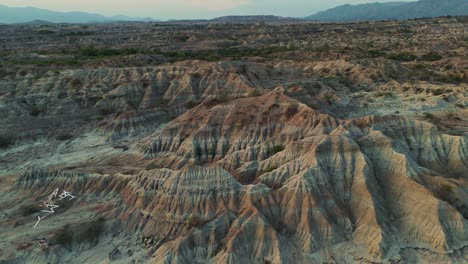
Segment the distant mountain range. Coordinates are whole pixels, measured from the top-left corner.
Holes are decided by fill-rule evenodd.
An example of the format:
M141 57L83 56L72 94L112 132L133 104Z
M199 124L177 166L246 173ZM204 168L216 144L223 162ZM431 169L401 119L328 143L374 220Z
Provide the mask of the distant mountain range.
M270 23L293 22L302 20L301 19L295 18L277 16L269 15L249 15L245 16L224 16L211 19L197 19L175 20L169 20L166 22L173 23L263 23L261 22Z
M326 10L307 17L308 20L316 20L328 22L342 22L355 21L392 19L401 20L417 18L428 17L468 15L468 0L420 0L416 2L401 2L379 3L352 5L347 4Z
M401 2L379 3L352 5L344 5L329 9L301 19L267 15L241 16L227 16L211 19L187 20L171 20L167 22L176 23L252 23L265 22L269 23L282 22L293 22L301 20L314 20L328 22L340 22L393 19L402 20L415 18L445 16L451 15L453 16L468 15L468 0L420 0L416 2ZM153 18L135 18L122 15L116 16L106 16L98 14L82 12L60 12L32 7L9 7L4 5L0 5L0 23L38 23L37 21L45 23L49 22L54 23L79 23L102 22L129 21L161 21Z
M0 23L26 23L34 21L45 21L55 23L60 23L64 22L69 23L77 23L100 22L125 21L159 21L152 18L135 18L121 15L108 17L103 15L83 12L58 12L32 7L9 7L4 5L0 5Z

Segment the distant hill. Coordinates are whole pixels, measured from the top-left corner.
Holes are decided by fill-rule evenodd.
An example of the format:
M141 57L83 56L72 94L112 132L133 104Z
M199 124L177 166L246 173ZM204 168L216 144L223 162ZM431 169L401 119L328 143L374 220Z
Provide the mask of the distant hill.
M352 5L344 5L323 11L307 17L306 19L332 22L333 21L341 22L371 20L379 20L392 19L401 20L417 18L428 17L468 15L468 0L420 0L416 2L401 2L379 3Z
M43 9L31 7L9 7L4 5L0 5L0 23L26 23L34 21L40 21L56 23L76 23L99 22L122 21L158 21L151 18L135 18L124 16L115 16L109 17L97 14L82 12L59 12Z
M244 16L224 16L211 19L186 19L176 20L172 19L165 22L172 23L263 23L261 22L268 23L273 23L290 22L301 21L302 19L295 18L285 17L270 15L248 15Z
M282 22L291 21L295 21L298 19L269 15L254 15L250 16L225 16L209 20L210 22L225 23L251 23L270 22Z

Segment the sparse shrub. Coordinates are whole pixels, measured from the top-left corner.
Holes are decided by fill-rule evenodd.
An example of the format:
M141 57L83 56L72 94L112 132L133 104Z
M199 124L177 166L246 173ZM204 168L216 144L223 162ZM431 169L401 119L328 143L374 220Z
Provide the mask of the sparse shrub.
M42 109L35 105L33 106L32 106L30 111L30 115L35 117L40 115L43 111Z
M432 113L426 112L425 111L424 116L425 118L430 119L435 119L436 118Z
M447 75L442 75L437 77L436 80L440 82L447 83L459 83L463 81L463 78L461 76L453 74L449 74Z
M267 74L271 75L274 71L274 66L270 65L266 65L265 68Z
M227 102L229 100L229 96L228 96L227 92L224 92L220 94L218 98L218 99L220 103L225 102Z
M186 223L188 224L190 228L195 227L197 227L203 225L204 222L203 221L200 217L194 215L190 215L190 216Z
M421 60L428 61L436 61L442 59L442 56L436 52L428 52L430 53L425 54L420 57Z
M55 242L56 243L63 246L67 246L71 244L73 241L73 233L68 224L60 229L53 235L53 239Z
M59 212L64 211L70 208L71 208L72 205L75 200L71 200L71 201L67 199L62 199L64 200L60 200L56 201L56 205L60 206L59 207L58 210Z
M407 34L412 33L412 31L410 29L406 28L402 28L400 31L400 33Z
M190 109L193 108L199 104L200 103L191 100L189 101L185 104L186 108Z
M387 55L388 60L389 59L401 61L413 61L417 59L417 57L415 54L407 52L401 52L399 53L392 53Z
M54 32L50 30L46 29L42 29L37 32L41 35L49 35L54 34Z
M113 114L116 111L112 108L110 107L107 107L99 109L99 111L101 115L101 116L105 116Z
M76 236L76 241L80 243L88 242L89 243L94 243L99 237L102 232L104 227L103 223L105 222L105 218L100 217L97 219L92 221L82 225L81 224L79 230L75 230Z
M426 68L427 67L423 64L419 63L417 64L416 65L415 63L414 68L417 69L421 70Z
M254 89L250 91L249 92L249 97L256 97L261 95L261 93L258 89Z
M333 102L334 97L333 93L327 92L329 93L326 93L325 92L324 97L329 103Z
M170 101L171 100L163 97L159 97L161 98L158 98L156 102L156 106L159 107L167 106Z
M279 182L275 182L271 187L272 190L276 190L282 187L282 184Z
M35 204L29 204L27 205L21 206L19 209L20 214L23 216L28 216L36 213L41 211L41 207L39 205Z
M446 115L447 118L450 119L461 120L461 118L457 116L458 115L454 112L448 112Z
M64 141L65 141L69 140L73 138L73 135L66 133L61 133L63 134L59 134L57 137L57 140Z
M394 97L396 95L393 92L389 91L380 91L382 92L378 92L376 95L380 97L382 96L390 98Z
M366 57L370 58L374 58L381 57L385 55L385 53L379 50L368 50L366 56Z
M277 169L276 167L268 167L267 169L263 170L263 173L268 173L273 171Z
M0 134L0 149L7 148L12 145L14 144L15 138L12 134Z
M159 165L156 163L150 163L152 164L148 164L145 168L147 170L152 170L161 168L161 165Z
M96 48L96 47L92 45L78 50L79 55L86 57L106 57L115 56L130 55L142 53L146 53L145 52L137 49L131 48L118 49L100 48Z
M272 147L268 149L268 153L270 157L271 156L275 154L284 150L286 148L282 145L276 145L272 146Z
M384 92L383 95L385 97L390 97L388 98L395 97L395 94L393 92L387 91L389 92Z
M26 242L24 243L19 244L16 246L16 250L23 251L21 250L25 250L31 247L32 245L32 243Z
M441 88L437 89L436 89L432 91L433 95L437 96L441 95L445 93L445 90Z
M288 108L286 109L286 113L285 113L288 118L289 118L296 114L297 112L298 114L299 108L299 104L296 102L291 102L288 104Z
M436 189L436 193L441 196L444 196L451 195L453 192L454 191L452 186L448 184L443 184L437 187L439 188Z

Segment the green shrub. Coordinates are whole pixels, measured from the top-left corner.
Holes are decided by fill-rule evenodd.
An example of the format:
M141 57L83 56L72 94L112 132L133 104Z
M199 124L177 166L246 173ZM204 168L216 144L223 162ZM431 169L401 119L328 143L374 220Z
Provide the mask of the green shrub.
M422 55L420 59L426 61L436 61L442 59L442 56L436 52L429 52L429 53Z
M53 236L53 240L58 244L63 246L67 246L71 244L73 241L73 232L70 228L69 225L67 225L57 231Z
M268 173L273 171L277 169L276 167L268 167L267 169L263 170L263 173Z
M104 228L104 225L105 219L101 217L99 217L99 218L90 222L80 225L79 230L75 230L76 237L76 241L79 243L85 243L83 242L93 243L98 239Z
M194 101L191 100L189 101L185 104L186 108L190 109L193 108L199 104L200 103L198 103Z
M435 119L436 118L432 113L426 112L425 111L424 116L428 119Z
M276 145L272 146L272 147L268 149L268 154L271 156L275 154L284 150L286 148L282 145Z
M282 184L278 182L275 182L271 187L272 190L276 190L282 187Z
M33 105L35 106L32 106L30 111L30 115L35 117L40 115L43 111L42 109L37 106Z
M393 92L389 91L387 91L379 93L380 96L383 96L389 98L395 97L395 94Z
M461 76L453 74L450 74L446 75L438 76L436 79L437 81L445 83L459 83L463 81L463 78Z
M37 32L41 35L49 35L54 34L54 32L50 30L44 29L42 29Z
M158 98L156 102L156 106L159 107L167 106L170 101L171 100L163 97L159 97L161 98Z
M385 54L385 53L379 50L368 50L366 55L365 57L371 58L375 58L384 56Z
M261 95L261 94L260 90L256 89L252 89L254 90L249 91L249 97L256 97Z
M273 65L266 65L265 68L266 73L270 75L274 72L275 69Z
M407 34L412 33L412 31L411 30L407 28L404 28L400 30L400 33Z
M415 54L407 52L401 52L399 53L392 53L387 55L388 60L389 59L401 61L413 61L417 59L417 57Z
M294 115L299 112L299 104L296 102L291 102L288 104L288 108L286 109L286 113L285 113L288 118L292 117Z
M450 185L445 184L443 185L442 185L441 189L444 194L448 195L452 193L453 191L453 187Z
M112 108L110 107L107 107L99 109L99 111L102 117L103 116L107 116L112 114L116 111Z
M12 134L0 134L0 149L4 148L8 148L10 146L14 144L15 138Z
M73 135L66 133L62 133L64 134L59 134L57 137L57 139L61 141L65 141L69 140L73 138Z
M19 211L21 215L26 216L28 216L36 213L41 211L41 207L39 205L35 204L28 204L30 205L25 205L20 207Z
M78 54L85 57L106 57L115 56L130 55L142 53L146 53L144 51L132 48L117 49L101 48L96 48L96 47L92 45L78 50Z
M415 65L414 64L414 68L420 70L426 69L426 66L423 64L419 63Z
M186 223L188 224L190 228L195 227L197 227L203 225L204 221L199 217L194 215L190 215L190 216Z

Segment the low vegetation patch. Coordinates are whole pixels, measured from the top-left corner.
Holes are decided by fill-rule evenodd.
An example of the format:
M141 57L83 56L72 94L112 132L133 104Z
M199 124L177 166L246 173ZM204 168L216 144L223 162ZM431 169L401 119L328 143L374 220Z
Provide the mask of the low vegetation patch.
M389 59L401 61L413 61L417 59L418 58L415 54L407 52L401 52L399 53L391 53L387 55L388 60Z
M444 83L453 83L455 84L460 83L464 80L463 79L461 76L453 74L449 74L445 75L441 75L437 77L436 76L436 81L438 81Z
M268 169L263 170L263 173L268 173L273 171L277 169L276 167L271 166L267 168Z
M421 60L426 61L436 61L442 59L442 56L436 52L430 52L426 54L425 54L420 57Z
M427 112L425 112L424 115L425 118L433 120L437 118L436 117L434 114Z
M104 229L104 224L105 220L102 216L96 219L89 222L78 225L73 227L69 225L66 225L60 229L54 234L53 238L58 245L67 246L73 243L71 242L82 243L95 243L99 238Z
M199 217L194 215L190 215L189 219L186 222L190 228L197 227L198 227L204 224L204 221Z
M249 91L249 97L256 97L261 95L261 94L260 90L256 89L252 89L254 90Z
M288 104L288 108L286 109L286 113L285 113L288 118L292 117L294 115L299 112L299 104L296 102L291 102Z
M105 57L123 55L131 55L140 53L141 51L137 49L131 48L117 49L101 48L97 48L94 46L89 46L85 48L83 48L78 50L79 55L87 57Z
M60 229L53 235L53 239L55 242L56 243L63 246L69 246L73 241L73 232L68 224Z
M286 148L282 145L276 145L272 146L272 147L268 149L268 152L269 156L275 155L275 154L280 152L284 150Z
M78 232L75 232L76 236L76 241L79 243L85 243L83 242L93 243L98 240L98 239L104 228L104 225L105 219L101 217L99 217L99 218L90 222L80 225Z
M158 98L156 102L156 106L159 107L167 106L169 104L170 100L170 99L162 97Z
M65 141L69 140L73 138L73 135L66 133L61 133L63 134L59 134L57 137L57 139L61 141Z
M27 205L21 206L19 209L19 211L22 216L28 216L36 213L41 211L42 208L39 205L35 204L29 204Z
M110 107L105 107L100 109L99 110L99 111L102 117L103 116L107 116L113 114L115 111L116 110Z
M187 109L191 109L198 105L200 103L191 100L189 101L185 104L185 105Z
M15 141L15 137L11 134L0 134L0 149L8 148L9 146L13 145Z
M30 115L35 117L40 115L40 114L44 112L45 111L41 108L35 105L31 107L30 111Z

